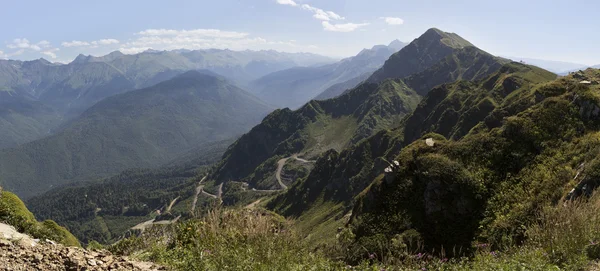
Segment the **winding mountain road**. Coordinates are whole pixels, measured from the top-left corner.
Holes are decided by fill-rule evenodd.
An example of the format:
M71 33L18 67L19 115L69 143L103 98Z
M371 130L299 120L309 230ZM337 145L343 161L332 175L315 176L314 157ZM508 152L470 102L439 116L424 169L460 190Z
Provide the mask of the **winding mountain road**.
M192 214L195 210L199 194L203 191L203 187L204 187L202 184L204 180L205 180L207 176L204 176L199 182L197 187L196 188L195 194L190 211Z
M179 196L177 197L171 201L171 202L166 209L165 213L169 213L176 202L180 197Z
M313 163L316 161L311 161L303 159L298 157L298 154L295 154L291 156L286 158L280 159L278 162L278 167L276 173L276 178L279 184L282 188L283 189L277 190L274 191L287 190L288 188L283 182L281 177L281 173L286 162L290 159L294 159L303 163Z

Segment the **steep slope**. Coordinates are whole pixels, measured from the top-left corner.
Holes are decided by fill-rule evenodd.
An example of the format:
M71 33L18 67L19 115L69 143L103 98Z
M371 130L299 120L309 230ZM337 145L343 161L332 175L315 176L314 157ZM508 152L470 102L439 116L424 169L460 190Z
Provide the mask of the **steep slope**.
M399 41L395 41L389 46L379 45L375 46L371 49L365 49L355 56L350 58L344 59L337 63L316 67L294 68L273 73L256 80L249 85L249 89L260 98L272 104L282 107L297 108L316 96L328 88L336 84L341 83L360 76L366 73L371 73L380 67L389 56L398 51L403 44Z
M61 116L53 109L37 101L21 97L12 97L6 92L0 92L0 131L0 149L11 147L38 139L48 134L49 131L58 125Z
M367 73L351 79L347 81L333 85L325 90L320 94L313 99L318 100L325 100L337 97L344 93L344 92L357 86L364 81L369 78L372 73L368 71Z
M441 43L445 46L440 50L451 50L450 54L440 58L438 62L431 64L429 68L401 79L387 79L377 84L366 82L336 98L323 101L312 101L296 111L286 109L276 111L264 120L261 124L239 139L226 153L223 160L214 177L219 181L236 180L243 180L263 188L274 188L275 184L270 177L275 169L275 161L298 152L310 158L315 158L330 149L341 151L376 133L380 130L398 127L403 116L412 112L420 98L427 93L428 89L436 85L453 81L457 79L470 80L480 80L497 71L505 60L493 56L472 46L450 49L445 44L457 44L457 41L447 41L447 36L438 34L438 30L430 30L414 42L420 44L430 44ZM427 58L426 54L439 55L439 52L419 51L417 56L411 58ZM411 44L401 50L398 54L408 56L404 51L411 51L416 45ZM389 59L387 65L396 66L393 61L401 61L401 58ZM451 35L456 40L463 41L459 36ZM414 70L423 67L419 64Z
M173 159L181 153L202 143L230 138L244 132L271 110L255 97L219 78L193 71L149 88L134 91L108 98L95 105L80 116L66 125L60 132L52 136L11 149L0 152L0 178L5 186L26 198L47 190L56 185L113 174L126 168L155 166Z
M399 80L389 80L380 84L364 84L339 97L324 101L312 101L296 111L285 109L276 110L264 119L262 123L255 127L233 144L225 154L223 160L213 176L217 181L242 180L260 188L273 188L276 184L271 178L274 172L277 159L289 156L295 153L300 153L309 158L317 156L322 152L331 149L340 150L361 140L381 129L392 127L406 114L413 111L421 97Z
M70 246L80 246L79 241L66 229L60 226L51 220L46 220L42 222L38 222L22 201L14 194L4 190L0 186L0 221L3 226L8 225L13 227L19 233L28 235L34 238L44 240L48 239ZM0 239L6 238L4 232L0 234ZM13 241L20 241L18 240L10 240Z
M444 32L438 29L432 28L427 31L404 48L390 57L381 68L374 73L368 80L370 82L380 82L389 78L402 78L422 71L432 66L453 53L457 50L468 47L473 47L472 44L456 34Z
M412 114L406 117L397 129L382 131L341 152L335 151L325 152L316 163L315 168L306 179L297 183L270 203L269 207L278 211L287 216L297 217L299 221L309 221L302 224L306 230L315 233L315 242L330 235L331 231L344 224L343 216L350 211L355 197L375 180L404 147L424 134L431 132L437 132L447 137L460 138L483 122L495 125L505 117L515 113L514 106L531 101L533 91L539 83L546 82L554 79L556 75L538 68L515 63L511 63L503 66L500 70L479 82L461 81L436 87L428 93Z
M514 243L520 243L527 238L526 229L539 222L537 213L558 203L568 205L570 200L585 195L590 195L598 186L597 176L598 164L597 157L600 146L598 135L599 112L598 85L579 84L582 79L600 80L600 71L588 68L585 72L525 88L518 88L508 95L498 107L468 135L456 141L447 140L441 135L429 135L435 139L435 146L429 146L422 140L416 141L394 157L400 163L392 172L379 176L368 189L361 194L353 211L352 225L359 240L372 239L377 234L383 237L398 234L411 230L418 233L428 250L444 247L456 247L469 248L472 241L489 243L498 246ZM498 83L493 89L502 91L506 88ZM498 118L495 114L500 114L505 118Z

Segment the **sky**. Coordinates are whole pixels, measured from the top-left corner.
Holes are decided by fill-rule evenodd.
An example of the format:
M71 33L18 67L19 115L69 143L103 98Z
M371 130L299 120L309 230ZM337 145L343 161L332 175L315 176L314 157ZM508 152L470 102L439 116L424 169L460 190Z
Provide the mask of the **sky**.
M432 27L458 34L480 48L495 55L523 57L579 63L587 65L600 64L600 36L598 32L600 25L600 0L505 0L499 1L477 0L279 0L79 0L5 0L0 11L0 58L27 60L42 58L55 62L70 62L79 54L103 55L116 50L129 54L151 49L159 50L215 48L237 50L256 50L271 49L288 52L309 52L340 58L355 55L362 49L378 44L387 44L396 38L408 43Z

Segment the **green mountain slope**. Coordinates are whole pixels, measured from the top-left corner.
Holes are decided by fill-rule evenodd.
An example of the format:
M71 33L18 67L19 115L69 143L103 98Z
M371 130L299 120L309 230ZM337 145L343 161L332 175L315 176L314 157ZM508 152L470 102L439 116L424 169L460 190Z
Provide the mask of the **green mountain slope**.
M278 188L272 177L277 160L298 153L310 158L315 158L331 148L339 152L382 130L397 127L404 116L412 112L422 95L426 94L425 88L429 86L453 81L459 78L467 80L475 80L485 77L499 69L504 60L489 55L473 46L455 49L448 47L452 53L442 58L436 63L431 64L429 68L401 79L388 79L378 83L364 83L336 98L323 101L312 101L296 111L286 109L277 111L268 116L261 124L239 139L226 153L223 160L214 177L219 181L242 180L263 188ZM437 30L430 30L414 42L420 44L447 43L451 45L457 43L445 41L446 35L431 35L431 31L438 34ZM437 56L438 52L418 51L419 56L412 58L425 58L429 53ZM398 54L407 55L404 51L416 46L411 44L401 50ZM387 65L395 65L391 59Z
M68 230L51 220L46 220L42 222L38 222L22 201L14 194L4 190L0 187L0 222L13 226L18 232L26 234L34 238L44 240L49 239L63 244L67 246L80 246L79 242Z
M523 103L532 96L517 96L513 93L530 93L537 84L555 79L556 75L532 66L527 66L516 63L506 64L495 73L480 81L458 81L454 83L442 85L431 90L417 107L414 112L404 119L397 129L382 131L341 152L331 151L326 153L315 163L315 169L307 177L290 188L288 192L279 196L268 205L286 215L296 217L301 221L312 221L303 226L306 230L323 234L314 236L316 242L320 242L319 238L333 234L329 232L346 223L341 218L351 210L354 197L360 194L374 179L378 179L384 169L404 147L423 134L437 132L447 137L459 138L468 133L481 122L488 121L491 125L504 117L514 113L515 99ZM333 205L339 208L323 207ZM315 213L319 214L316 218Z
M316 67L306 67L283 70L262 77L254 81L249 85L249 89L259 97L269 103L282 107L288 107L294 109L299 107L335 84L342 83L365 74L366 73L371 73L380 67L388 57L404 46L400 41L394 41L389 46L381 45L375 46L371 49L365 49L355 56L350 58L344 59L337 63Z
M222 79L194 71L186 73L173 79L149 88L133 91L108 98L97 104L69 123L57 134L43 139L0 152L0 176L4 186L27 198L61 184L114 174L126 168L155 166L170 161L182 153L204 142L216 141L232 137L242 133L261 120L271 109L253 96Z
M320 94L313 99L318 100L324 100L334 98L341 95L346 91L356 87L357 86L368 78L369 78L372 73L368 71L367 73L351 79L350 80L333 85L325 90Z
M209 165L214 164L233 141L229 139L223 141L206 143L166 166L155 169L130 169L109 178L92 182L78 183L54 189L30 199L26 203L38 219L52 219L65 226L84 243L88 243L93 240L106 244L114 242L123 236L133 227L138 224L155 218L161 220L169 220L181 215L186 219L192 216L191 210L199 180L200 174L204 174ZM213 199L200 195L196 202L198 209ZM166 212L171 202L174 203L170 211Z
M26 114L14 113L0 122L0 141L4 143L0 147L12 147L36 139L49 132L53 133L63 122L74 118L96 103L105 98L132 90L151 86L174 77L190 70L210 70L231 79L236 83L242 85L267 74L297 66L307 66L334 62L329 58L307 53L283 53L272 51L196 50L198 51L149 51L132 55L126 55L117 51L101 57L79 55L74 61L68 64L51 63L43 59L28 61L0 60L0 97L10 97L38 103L25 105L21 102L11 103L2 98L4 109L13 112L29 111L33 105L41 108L48 107L41 111L52 110L56 112L40 118L36 113ZM27 135L16 139L20 135Z
M585 73L527 87L518 88L508 95L498 107L468 135L454 141L435 136L436 143L432 148L419 139L408 146L394 158L400 163L393 173L382 175L359 197L353 213L352 224L358 239L367 240L377 234L384 236L399 234L411 229L419 233L427 249L446 247L469 247L472 241L489 243L499 246L523 242L527 237L524 232L538 221L537 213L556 204L562 199L572 199L585 194L589 195L598 185L595 173L598 169L597 156L600 145L597 139L600 107L597 92L600 88L596 85L579 84L581 77L596 81L600 76L600 71L589 69ZM498 83L493 89L502 91L504 87Z
M370 82L379 82L389 78L402 78L422 71L434 65L453 53L457 50L469 47L473 47L473 45L456 34L444 32L438 29L432 28L427 31L404 48L390 57L381 68L374 73L368 80Z
M0 92L0 129L2 129L0 140L0 149L11 147L38 139L48 134L50 130L57 126L60 121L60 114L48 106L36 101L22 97L12 97L6 92L4 93Z
M401 119L404 115L413 110L420 98L417 94L400 81L389 80L379 85L375 84L363 84L347 94L334 99L323 101L312 101L295 112L288 109L277 110L266 117L264 121L242 137L225 153L224 158L215 175L215 179L220 181L235 180L244 180L253 185L264 188L274 187L277 183L270 182L262 177L273 175L260 170L271 171L277 157L283 158L299 152L307 157L314 157L322 152L332 148L339 150L351 145L381 129L391 127Z

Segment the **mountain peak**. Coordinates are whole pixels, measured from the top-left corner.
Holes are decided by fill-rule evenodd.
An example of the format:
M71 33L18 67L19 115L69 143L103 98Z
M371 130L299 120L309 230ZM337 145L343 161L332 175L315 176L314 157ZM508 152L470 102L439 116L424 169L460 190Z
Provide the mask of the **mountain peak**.
M82 55L84 54L80 54L70 63L74 63L79 64L87 62L90 58L90 56Z
M435 28L430 28L421 36L417 39L434 40L439 40L445 45L449 47L459 49L457 48L462 48L470 46L475 46L460 36L454 33L445 32L439 29Z
M115 51L114 51L108 54L107 56L115 57L119 57L124 56L124 54L118 50L117 50Z
M367 81L377 83L390 78L402 78L422 71L437 63L448 56L456 53L466 47L472 47L478 50L475 46L458 35L454 33L448 33L432 27L419 37L393 55L385 62L384 66L373 74Z
M388 47L398 51L402 49L406 44L401 41L397 39L393 41L388 45Z

